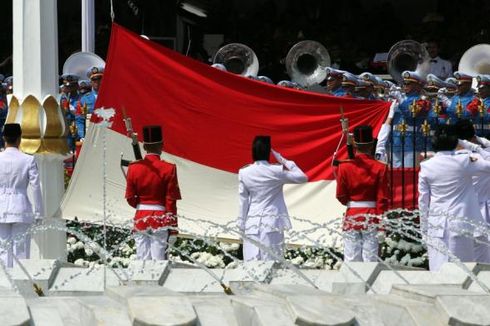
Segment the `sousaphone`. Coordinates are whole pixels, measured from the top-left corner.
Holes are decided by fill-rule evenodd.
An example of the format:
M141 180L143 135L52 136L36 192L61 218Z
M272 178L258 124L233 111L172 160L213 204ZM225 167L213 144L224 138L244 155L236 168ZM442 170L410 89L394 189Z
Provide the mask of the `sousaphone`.
M325 68L331 65L330 56L326 48L318 42L310 40L306 40L297 43L290 49L287 55L285 64L288 74L292 80L303 87L307 87L321 83L326 77L326 73Z
M255 53L252 49L245 45L240 43L231 43L226 45L219 49L215 55L213 60L213 64L219 63L224 65L227 71L229 72L247 77L256 77L259 69L259 64L258 59Z
M430 57L424 45L413 40L403 40L392 46L388 54L387 62L388 66L388 71L394 80L400 84L403 79L401 75L405 70L414 71L421 75L424 79L430 70Z
M63 66L63 74L73 74L79 76L80 79L86 79L87 77L86 75L88 70L92 67L105 67L105 61L101 58L95 54L90 52L78 52L71 55L65 62Z

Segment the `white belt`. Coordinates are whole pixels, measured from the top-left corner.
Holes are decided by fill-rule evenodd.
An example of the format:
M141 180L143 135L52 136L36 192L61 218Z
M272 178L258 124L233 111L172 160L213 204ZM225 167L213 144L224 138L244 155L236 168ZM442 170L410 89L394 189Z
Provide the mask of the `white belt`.
M350 201L347 203L347 207L350 208L376 208L376 202L372 201Z
M161 205L155 204L138 204L136 208L138 210L148 210L161 211L165 211L165 207Z

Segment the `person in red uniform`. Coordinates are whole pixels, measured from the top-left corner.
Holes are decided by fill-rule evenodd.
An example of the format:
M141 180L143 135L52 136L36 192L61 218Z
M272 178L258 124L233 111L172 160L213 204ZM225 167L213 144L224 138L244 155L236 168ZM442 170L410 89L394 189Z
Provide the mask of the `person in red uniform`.
M388 200L388 180L387 165L372 158L374 144L371 126L359 126L354 129L354 147L356 151L356 155L354 159L342 161L338 168L336 196L341 203L347 206L343 224L344 238L344 261L376 261L378 250L377 230L379 222L378 216L382 214L387 208Z
M141 260L162 260L166 258L166 252L169 236L176 234L177 220L177 210L176 201L181 199L180 190L178 184L177 173L175 165L160 159L163 143L161 126L143 126L144 149L147 153L143 159L131 163L128 169L126 191L125 197L128 204L137 209L134 219L134 237L136 245L137 258Z

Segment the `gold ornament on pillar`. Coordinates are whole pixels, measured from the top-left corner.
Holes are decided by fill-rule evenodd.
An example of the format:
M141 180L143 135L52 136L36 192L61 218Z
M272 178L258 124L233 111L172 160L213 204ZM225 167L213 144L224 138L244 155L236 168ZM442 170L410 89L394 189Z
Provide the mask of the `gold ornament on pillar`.
M69 152L65 130L65 122L57 101L53 96L47 96L42 104L34 95L27 95L20 105L18 99L14 96L12 97L6 122L11 123L17 122L21 124L22 130L22 140L19 148L24 152L30 154L40 154L44 153L65 154Z

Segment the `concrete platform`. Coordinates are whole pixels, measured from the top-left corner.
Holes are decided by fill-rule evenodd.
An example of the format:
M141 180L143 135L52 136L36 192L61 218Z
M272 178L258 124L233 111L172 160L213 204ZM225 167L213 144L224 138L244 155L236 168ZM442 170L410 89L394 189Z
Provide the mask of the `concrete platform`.
M389 325L404 326L421 325L425 326L442 325L490 325L490 294L478 286L460 266L448 263L437 273L421 270L392 270L386 265L375 263L357 263L334 270L301 269L298 273L272 262L241 264L235 269L213 269L208 271L185 264L176 265L165 262L133 262L128 269L106 270L104 284L104 270L57 265L51 261L40 261L33 264L27 263L29 270L37 270L32 277L47 286L46 297L37 297L32 293L11 285L5 275L0 275L0 284L8 285L0 288L0 325L79 325L83 326L96 325L233 325ZM466 269L472 271L484 285L490 283L490 266L479 264L466 264ZM27 282L19 272L11 270L13 285ZM231 288L233 295L226 295L220 283Z

